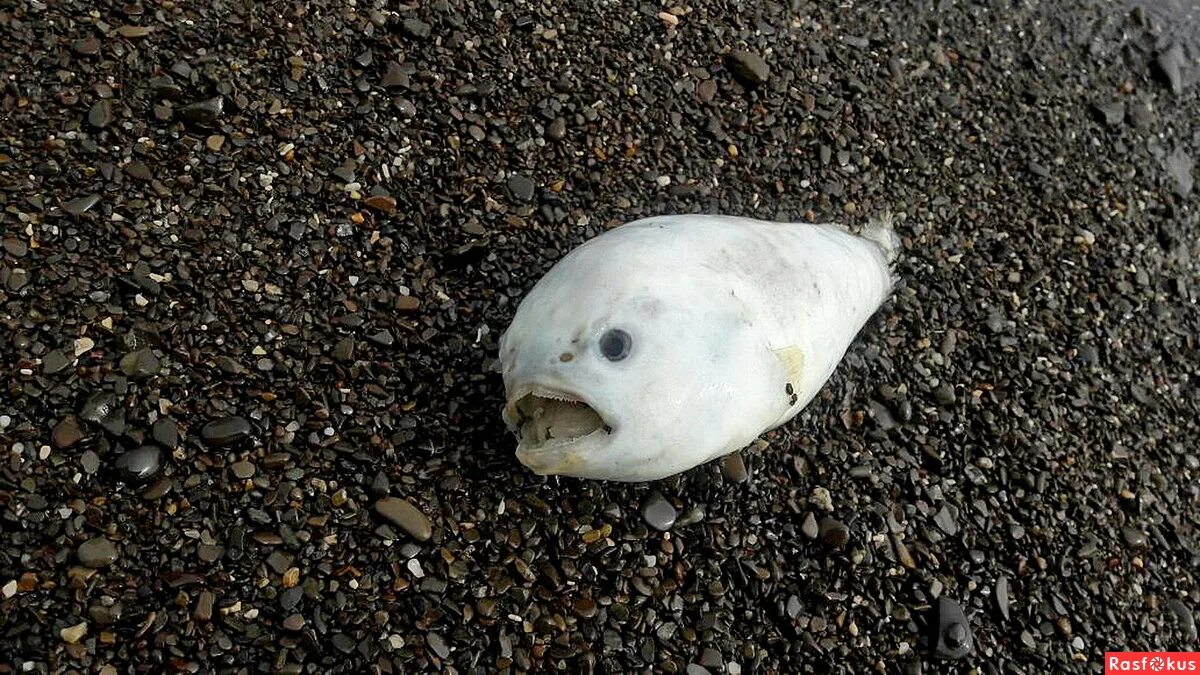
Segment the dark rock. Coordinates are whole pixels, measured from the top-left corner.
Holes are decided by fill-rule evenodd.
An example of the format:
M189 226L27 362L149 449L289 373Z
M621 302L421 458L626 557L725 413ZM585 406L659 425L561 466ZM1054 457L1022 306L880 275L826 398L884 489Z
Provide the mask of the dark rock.
M88 123L92 126L98 128L102 128L106 127L112 123L114 119L114 114L112 102L107 99L102 99L95 102L89 111L88 116Z
M133 379L143 379L157 374L161 367L161 361L148 349L144 349L129 353L122 357L119 364L121 371Z
M839 550L844 548L848 542L849 538L849 532L847 526L840 521L830 517L825 517L820 520L818 534L821 541L830 548Z
M92 568L101 568L112 564L119 558L119 552L114 543L104 536L98 536L84 542L77 548L77 558L84 566Z
M646 523L655 529L661 531L667 531L676 523L677 511L665 498L659 491L652 491L643 502L641 509L642 516Z
M750 52L738 50L730 53L726 56L726 65L737 79L747 86L759 86L764 84L768 81L770 73L769 67L760 55Z
M1170 90L1177 95L1183 93L1183 79L1182 74L1187 62L1182 45L1177 42L1156 54L1152 69L1153 76L1169 86Z
M428 541L432 536L431 524L427 516L407 500L393 497L384 497L377 501L374 508L379 514L402 529L416 540L421 541Z
M183 121L191 124L206 125L213 123L223 114L224 106L224 100L222 96L218 96L185 105L179 109L178 114Z
M91 194L71 200L62 204L62 209L69 214L77 216L82 214L88 211L99 202L99 195Z
M931 641L934 646L934 654L940 658L950 660L962 659L973 650L973 638L971 629L967 618L958 604L944 595L937 599L930 622L933 632Z
M115 461L113 466L120 472L124 478L137 481L147 480L157 474L161 465L161 450L153 446L143 446L121 454Z
M507 186L508 190L514 199L524 202L528 202L532 200L534 196L535 187L532 181L528 178L520 174L512 174L507 181Z
M418 19L412 18L404 20L402 25L405 33L412 37L423 39L431 36L431 25Z
M1113 101L1113 102L1093 104L1092 109L1097 120L1110 126L1116 126L1120 124L1124 121L1126 111L1125 104L1119 101Z
M219 447L232 445L249 436L252 430L251 424L244 417L237 416L231 417L214 419L203 426L200 431L201 438L208 444Z

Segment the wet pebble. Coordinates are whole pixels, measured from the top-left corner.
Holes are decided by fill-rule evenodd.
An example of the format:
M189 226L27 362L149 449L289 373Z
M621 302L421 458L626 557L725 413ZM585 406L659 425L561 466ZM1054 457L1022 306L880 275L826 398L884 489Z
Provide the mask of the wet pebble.
M249 436L252 428L248 420L239 416L214 419L203 426L200 431L201 438L210 445L221 447L232 445Z
M256 468L254 464L245 460L231 464L230 469L234 476L240 479L248 479L253 477L256 472Z
M816 539L820 532L818 522L814 513L810 511L806 513L801 525L801 529L804 535L810 539Z
M103 128L112 123L114 117L112 101L104 98L95 102L89 111L88 116L88 123L94 127L99 128Z
M1003 618L1006 622L1010 617L1009 581L1007 576L1001 576L996 582L994 592L994 597L998 610Z
M512 174L507 181L507 189L514 199L524 202L528 202L532 200L534 196L535 187L532 181L523 175L519 174Z
M722 461L722 472L726 479L734 483L743 483L748 479L749 475L742 454L738 452L726 456Z
M114 543L104 536L99 536L87 540L80 545L77 550L77 558L85 567L98 568L112 564L117 560L119 553Z
M154 446L142 446L119 455L113 465L126 479L138 481L149 479L159 472L161 464L161 450Z
M62 204L62 208L66 213L77 216L82 214L88 211L99 202L100 196L95 194L90 194L66 202Z
M80 441L84 436L84 430L78 419L73 415L69 415L59 422L53 429L51 435L51 439L54 446L61 449L65 449L71 447Z
M644 500L641 507L641 513L645 522L656 530L667 531L676 523L677 511L659 491L652 491Z
M205 125L213 123L222 115L224 107L224 100L222 96L218 96L185 105L179 109L178 114L183 121L193 124Z
M760 55L751 52L740 50L736 50L729 53L726 58L726 65L737 79L748 86L757 86L765 84L768 80L770 73L770 69Z
M378 500L374 506L375 510L386 519L398 526L415 539L419 541L428 541L432 536L431 522L425 514L407 500L393 497L385 497Z
M129 353L122 357L119 363L120 370L132 379L142 379L157 374L161 367L161 361L148 349L144 349Z
M847 526L837 519L827 517L820 520L819 527L819 538L825 545L833 549L843 549L846 545L849 539L849 532Z
M1136 527L1127 525L1122 528L1122 535L1127 545L1132 548L1137 549L1144 548L1147 544L1147 537L1144 531Z
M934 613L930 624L935 632L932 639L935 655L942 659L957 660L969 654L973 648L973 636L967 619L958 603L945 596L940 596L935 604Z

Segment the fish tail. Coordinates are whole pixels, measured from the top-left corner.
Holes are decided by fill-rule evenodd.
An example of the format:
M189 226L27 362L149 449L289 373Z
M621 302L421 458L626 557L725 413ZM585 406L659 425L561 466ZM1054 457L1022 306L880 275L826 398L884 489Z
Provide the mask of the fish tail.
M894 228L895 217L889 212L871 220L860 228L859 236L875 244L880 249L889 265L895 262L899 254L902 244Z

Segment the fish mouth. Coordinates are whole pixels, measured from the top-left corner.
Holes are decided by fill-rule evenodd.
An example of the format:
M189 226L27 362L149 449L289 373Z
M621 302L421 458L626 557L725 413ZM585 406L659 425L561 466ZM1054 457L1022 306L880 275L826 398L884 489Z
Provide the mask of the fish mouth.
M588 453L601 445L613 432L613 427L595 407L583 397L575 393L534 384L519 388L505 405L504 418L510 429L517 433L519 440L516 454L519 461L534 472L543 475L570 474L583 466Z

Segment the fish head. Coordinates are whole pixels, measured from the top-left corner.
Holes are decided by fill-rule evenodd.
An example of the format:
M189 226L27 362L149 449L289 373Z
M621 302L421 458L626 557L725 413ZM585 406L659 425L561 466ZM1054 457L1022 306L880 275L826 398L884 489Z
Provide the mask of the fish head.
M741 418L738 377L751 377L754 365L737 360L750 352L745 320L727 307L703 301L702 292L686 284L603 278L603 284L585 273L566 279L551 272L526 296L500 341L500 364L506 388L505 423L518 436L517 459L536 473L605 480L632 481L654 480L686 470L719 455L739 429L759 423Z

